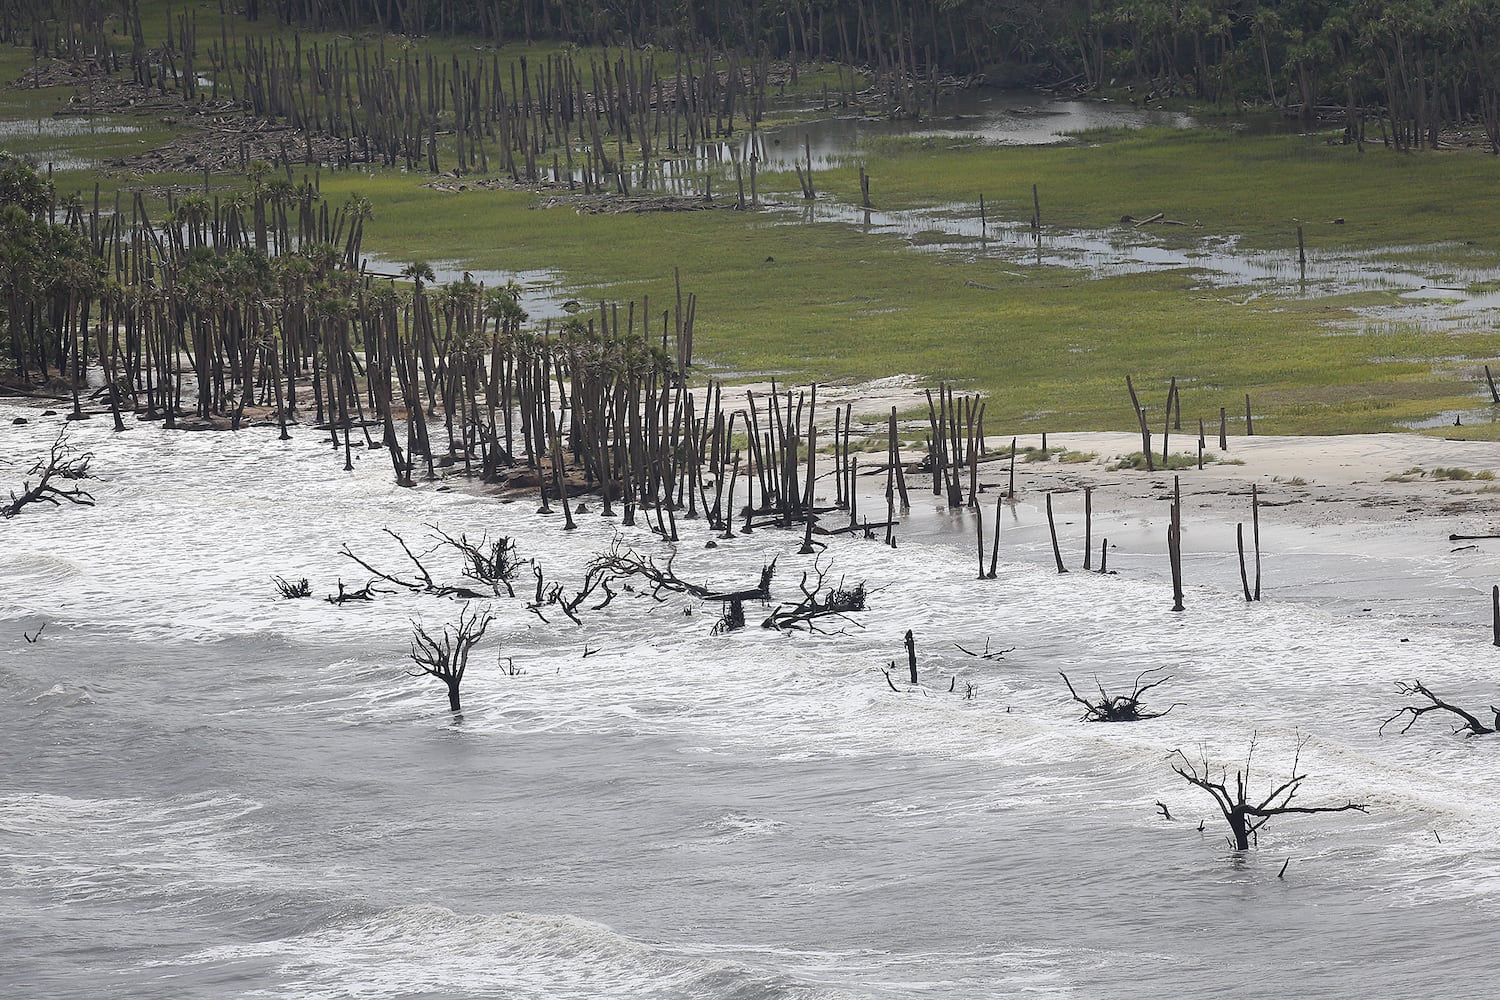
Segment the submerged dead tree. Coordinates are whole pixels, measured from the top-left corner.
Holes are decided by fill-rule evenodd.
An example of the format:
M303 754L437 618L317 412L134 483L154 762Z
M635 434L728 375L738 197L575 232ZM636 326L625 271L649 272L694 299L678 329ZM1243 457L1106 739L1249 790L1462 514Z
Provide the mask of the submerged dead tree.
M471 611L467 605L461 610L458 622L451 628L445 625L440 634L434 635L416 621L412 622L413 633L410 656L417 669L409 672L412 676L430 675L444 682L447 687L450 709L456 713L461 711L460 690L466 669L468 657L474 645L481 639L493 618L489 611Z
M863 580L852 587L845 587L843 580L824 589L829 570L819 562L812 569L813 580L809 586L809 573L805 570L798 586L803 597L794 605L778 605L762 623L763 628L785 631L805 629L811 632L821 632L819 621L832 618L860 627L860 623L848 617L851 613L866 610L867 591Z
M1234 770L1233 789L1229 787L1228 768L1220 766L1215 780L1214 769L1203 755L1196 763L1179 750L1173 750L1167 757L1176 760L1171 769L1190 784L1209 793L1230 827L1234 850L1246 851L1257 839L1258 831L1273 818L1281 815L1330 813L1350 811L1367 812L1367 804L1349 802L1334 806L1297 806L1291 804L1307 776L1299 771L1300 752L1306 741L1305 737L1298 740L1291 767L1291 776L1280 783L1269 783L1267 794L1257 800L1250 799L1251 767L1257 744L1253 737L1243 767Z
M664 563L658 563L654 558L623 547L616 540L608 552L597 555L590 565L589 572L610 579L641 577L651 588L651 597L663 601L662 592L681 593L707 601L740 602L751 600L769 601L770 597L770 586L776 570L776 559L763 566L757 583L752 587L729 591L719 591L705 585L692 583L677 576L673 568L676 552L668 556Z
M0 518L8 519L17 515L29 504L43 502L58 506L64 501L77 505L92 506L95 500L91 494L75 483L79 480L92 478L87 468L93 456L91 452L81 452L67 442L65 427L53 442L47 455L40 458L28 469L26 476L39 476L34 485L29 478L23 482L20 493L11 490L9 502L0 506Z
M1142 696L1150 690L1170 680L1170 675L1142 684L1147 675L1154 672L1154 668L1142 672L1136 677L1131 693L1110 695L1096 678L1099 694L1097 699L1086 698L1078 693L1065 673L1059 672L1074 701L1085 707L1084 721L1101 722L1129 722L1157 718L1167 714L1181 703L1174 703L1161 711L1146 711L1140 702Z
M1471 736L1493 734L1500 730L1500 709L1493 705L1488 708L1494 720L1493 726L1487 726L1472 713L1443 699L1418 680L1406 681L1397 681L1396 686L1399 693L1407 697L1420 697L1426 699L1426 704L1406 705L1382 723L1380 730L1404 717L1408 717L1400 732L1406 733L1422 715L1434 712L1446 712L1456 717L1461 722L1453 731Z
M502 587L511 598L515 596L513 581L519 574L521 567L529 564L532 560L519 558L514 540L505 535L493 541L484 534L475 542L462 533L456 538L433 526L429 526L443 546L454 549L464 560L463 577L489 588L498 596Z
M380 570L357 555L345 543L339 553L355 562L377 578L412 591L443 597L455 597L466 600L486 598L495 594L487 594L466 586L441 583L436 581L420 557L413 552L402 536L387 528L381 530L396 541L416 571L416 578L402 577L393 572Z

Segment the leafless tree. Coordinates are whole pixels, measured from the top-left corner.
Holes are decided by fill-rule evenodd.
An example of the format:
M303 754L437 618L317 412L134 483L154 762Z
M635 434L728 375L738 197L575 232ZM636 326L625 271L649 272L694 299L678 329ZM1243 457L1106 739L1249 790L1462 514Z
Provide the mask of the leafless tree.
M658 600L664 600L662 593L681 593L704 600L732 601L769 600L771 583L776 569L775 559L763 567L757 584L753 587L730 591L720 591L706 585L692 583L677 576L673 567L676 553L668 556L664 563L625 547L616 539L612 544L610 550L595 557L588 571L613 579L641 577L651 589L651 596Z
M597 589L602 589L606 595L603 601L594 606L592 610L601 610L614 599L615 593L608 587L609 577L608 571L592 566L586 571L584 581L580 588L571 595L567 594L564 585L559 582L547 583L542 567L533 562L532 570L536 583L534 598L527 605L527 609L545 623L549 621L543 613L543 608L555 606L576 624L582 624L576 613L586 599Z
M1192 785L1209 793L1230 827L1235 850L1248 850L1261 828L1274 817L1291 814L1312 814L1350 811L1367 812L1367 804L1350 803L1334 806L1297 806L1290 804L1307 776L1299 771L1300 752L1306 741L1305 736L1297 741L1290 777L1279 783L1269 781L1267 794L1255 801L1250 799L1251 768L1257 741L1253 736L1243 767L1234 770L1234 789L1229 788L1228 768L1220 766L1214 779L1214 769L1203 755L1195 763L1179 750L1173 750L1168 756L1173 771Z
M1494 726L1486 726L1472 713L1448 702L1434 693L1419 680L1399 681L1395 685L1401 695L1409 697L1421 697L1427 699L1428 704L1406 705L1382 723L1381 730L1405 716L1409 717L1399 731L1405 734L1421 716L1433 712L1447 712L1457 717L1461 722L1453 732L1471 736L1493 734L1500 730L1500 710L1493 705L1488 708L1494 719Z
M743 603L741 598L730 598L724 602L722 614L711 630L711 634L720 635L745 628L746 622Z
M50 447L48 455L38 459L25 475L39 477L33 485L29 478L23 482L20 495L11 490L9 502L0 506L0 518L9 519L20 513L29 503L44 502L57 506L64 501L77 505L94 506L94 497L75 483L79 480L91 478L88 467L93 455L89 452L81 452L67 442L67 429L65 425Z
M1139 721L1164 716L1181 703L1174 703L1160 712L1145 711L1140 704L1141 697L1148 691L1170 680L1170 675L1142 684L1147 674L1154 672L1154 668L1138 675L1129 694L1110 695L1096 679L1100 697L1092 700L1079 695L1065 673L1060 673L1074 701L1084 706L1085 710L1084 720L1099 722L1122 722Z
M508 596L515 597L512 582L518 575L522 567L531 561L519 558L514 540L504 536L492 541L484 534L476 541L472 541L464 534L454 537L434 526L429 526L443 546L450 547L460 554L464 561L463 576L479 585L487 587L497 595L503 586Z
M803 598L793 605L778 605L761 624L766 629L821 631L818 621L831 618L862 627L848 615L866 609L867 590L863 581L847 588L842 581L824 590L829 570L819 560L813 567L811 586L809 582L810 573L804 571L798 586Z
M355 562L377 578L412 591L447 597L454 597L466 600L479 599L495 596L494 592L485 593L466 586L441 583L435 581L422 559L412 551L402 536L385 527L383 531L397 542L416 572L416 578L398 576L397 573L380 570L351 551L346 543L339 553ZM432 549L422 555L430 555Z
M466 604L461 610L459 620L452 628L445 626L440 634L434 635L416 621L412 622L413 633L410 656L417 669L410 672L412 676L430 675L444 682L447 687L450 709L456 713L461 711L460 688L466 669L468 657L474 645L481 639L493 618L489 611L471 610L471 605Z

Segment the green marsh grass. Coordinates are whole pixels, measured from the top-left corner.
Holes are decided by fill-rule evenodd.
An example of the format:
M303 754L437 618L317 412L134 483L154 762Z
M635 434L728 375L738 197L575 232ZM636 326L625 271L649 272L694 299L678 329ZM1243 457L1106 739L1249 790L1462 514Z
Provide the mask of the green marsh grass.
M323 175L323 190L336 204L355 191L378 206L367 228L368 248L396 260L458 259L474 269L557 269L581 302L651 299L654 325L675 295L672 269L680 267L684 289L698 295L697 358L717 369L750 377L773 371L800 381L860 380L908 371L989 394L987 423L992 428L1117 429L1130 423L1124 376L1132 373L1148 407L1160 407L1169 375L1183 379L1184 415L1213 422L1221 405L1241 423L1244 393L1252 394L1257 427L1265 433L1330 433L1393 429L1443 410L1469 407L1478 388L1462 373L1491 357L1492 341L1485 331L1438 336L1399 324L1376 333L1358 333L1353 309L1339 303L1291 308L1284 302L1203 288L1191 270L1091 279L1061 269L1020 269L1006 260L945 259L912 252L898 236L863 233L856 225L770 225L761 214L728 211L588 216L566 208L536 208L534 195L500 191L438 192L397 173Z
M1446 410L1469 412L1482 402L1473 373L1495 356L1491 329L1442 334L1362 321L1360 309L1395 303L1391 292L1359 291L1323 298L1274 298L1243 289L1206 288L1190 269L1091 279L1084 274L949 250L916 253L906 240L843 224L774 225L764 214L728 211L585 216L566 208L540 209L533 193L473 190L445 193L424 186L429 177L377 170L319 171L322 189L334 206L356 192L374 202L365 247L395 261L452 260L476 269L553 269L581 302L651 299L655 330L674 299L673 268L698 299L696 358L707 369L749 378L773 372L786 381L859 380L906 372L988 394L986 424L993 433L1048 429L1126 429L1134 426L1123 378L1131 373L1153 418L1159 418L1169 376L1180 378L1184 416L1214 424L1222 406L1239 432L1247 392L1261 433L1331 433L1396 430ZM1016 222L1031 216L1031 184L1040 188L1043 227L1103 229L1159 211L1200 227L1151 227L1154 238L1186 244L1210 235L1294 253L1299 220L1314 251L1375 250L1385 259L1441 273L1500 262L1500 216L1492 158L1470 152L1396 154L1368 143L1363 153L1318 137L1252 135L1212 126L1192 131L1097 132L1062 147L1000 147L952 137L880 138L814 179L820 193L857 205L859 164L870 170L877 207L973 205L983 192L992 219ZM50 114L72 91L8 91L5 117ZM202 177L104 177L105 199L118 187L201 186ZM442 58L490 52L473 39L412 42ZM800 200L792 173L761 173L761 197ZM13 80L31 64L26 49L0 49L0 75ZM1500 440L1500 425L1491 422L1423 433ZM59 174L58 190L92 193L94 172ZM808 96L838 76L822 67L803 72L798 86ZM215 9L198 9L200 49L219 34ZM148 38L165 27L165 5L148 4ZM161 141L172 128L155 121L132 142ZM234 27L240 37L274 30L274 18ZM517 61L524 49L508 46L500 58ZM215 176L215 192L242 182ZM305 32L304 45L336 37Z

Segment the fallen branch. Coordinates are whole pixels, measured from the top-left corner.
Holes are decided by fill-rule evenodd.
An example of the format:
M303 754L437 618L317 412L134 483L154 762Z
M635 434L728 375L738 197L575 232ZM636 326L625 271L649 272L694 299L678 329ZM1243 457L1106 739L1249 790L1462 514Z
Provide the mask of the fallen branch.
M1380 731L1403 716L1410 716L1399 732L1406 733L1421 716L1433 712L1446 712L1458 717L1463 722L1454 730L1454 734L1467 732L1469 736L1493 734L1500 730L1500 710L1492 705L1488 707L1495 719L1494 726L1486 726L1474 715L1462 708L1447 702L1429 689L1419 679L1408 682L1401 681L1395 682L1399 694L1410 697L1420 696L1428 700L1428 704L1410 705L1404 706L1381 724Z
M822 596L828 570L820 561L814 563L815 580L808 586L809 574L805 570L799 583L802 599L793 606L778 605L762 623L762 628L783 630L806 629L810 631L820 631L816 622L825 618L836 618L862 628L859 623L848 617L851 613L866 610L867 591L863 581L847 589L841 579L838 585L827 587L826 596Z
M381 530L396 541L417 571L418 579L407 579L376 568L351 551L346 543L339 553L355 562L377 578L408 590L445 597L455 597L463 599L479 599L496 596L492 593L486 594L465 586L442 584L437 583L419 557L415 554L400 535L387 528Z
M37 460L25 475L41 477L33 487L29 480L23 482L20 495L11 490L9 502L0 507L0 518L9 519L17 515L29 504L43 501L59 507L64 500L76 505L94 506L93 495L78 486L59 486L57 480L74 481L91 478L88 467L93 455L89 452L80 452L66 442L67 430L66 424L51 445L48 455Z
M987 637L984 652L978 653L973 651L956 642L952 644L968 656L986 660L997 661L1003 658L1004 654L1014 651L1017 647L1009 647L992 651L990 647L990 641Z

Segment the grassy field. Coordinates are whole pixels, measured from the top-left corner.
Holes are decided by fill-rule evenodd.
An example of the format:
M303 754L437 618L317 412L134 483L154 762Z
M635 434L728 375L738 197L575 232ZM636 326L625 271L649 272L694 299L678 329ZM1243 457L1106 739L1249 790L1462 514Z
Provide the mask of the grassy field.
M1242 422L1245 393L1252 395L1257 432L1337 433L1398 429L1450 410L1464 410L1466 436L1500 436L1486 419L1480 366L1495 359L1494 318L1480 313L1472 330L1440 334L1393 322L1367 322L1365 310L1394 303L1394 293L1362 290L1319 299L1212 287L1190 268L1095 279L1080 271L1030 265L1001 250L913 248L940 239L904 238L841 223L781 224L765 213L728 210L590 216L565 207L541 208L532 192L497 190L438 191L422 175L361 170L319 173L323 191L334 203L356 193L375 204L365 246L391 260L452 260L474 269L552 269L582 302L652 299L657 323L673 292L674 268L699 299L696 356L709 373L728 378L776 375L791 380L857 380L905 372L989 395L987 426L997 430L1128 429L1127 372L1158 413L1170 376L1183 386L1184 416L1216 423L1220 406ZM1031 216L1031 184L1038 185L1046 230L1099 230L1157 212L1194 225L1153 229L1156 239L1184 246L1210 236L1294 254L1299 223L1313 253L1375 252L1441 282L1464 269L1500 268L1500 161L1472 150L1398 155L1371 144L1362 151L1318 136L1248 134L1218 125L1193 131L1099 132L1067 147L998 147L945 137L884 138L868 144L816 178L821 197L858 204L858 166L869 169L878 208L973 205L983 192L992 218L1015 223ZM103 160L160 141L181 123L127 118L133 131L49 136L25 126L71 100L71 88L8 92L4 118L22 124L0 139L6 149ZM800 200L794 176L767 172L759 178L763 198ZM59 189L91 192L99 174L87 169L57 173ZM31 64L25 50L0 50L0 75L12 80ZM186 182L190 179L106 175L103 189ZM230 191L238 179L214 177L215 190ZM816 92L820 77L808 73L802 84ZM465 50L449 41L442 54Z
M372 243L396 259L458 259L475 268L559 270L583 302L652 298L656 312L670 301L674 267L699 300L698 356L724 375L752 377L773 373L797 380L865 379L902 371L988 393L994 427L1104 429L1128 426L1125 373L1150 392L1175 375L1184 383L1185 413L1215 419L1222 405L1236 421L1250 392L1261 432L1328 433L1392 429L1445 410L1472 408L1479 388L1473 378L1495 350L1488 329L1442 336L1394 323L1362 330L1357 308L1394 302L1393 293L1370 291L1317 300L1287 300L1210 287L1190 270L1092 279L1067 269L1020 267L1009 257L916 252L899 237L866 234L857 225L772 225L756 214L727 211L588 216L565 208L538 209L526 193L472 191L448 194L413 184L407 177L325 176L324 190L334 197L358 191L379 206L370 227Z

